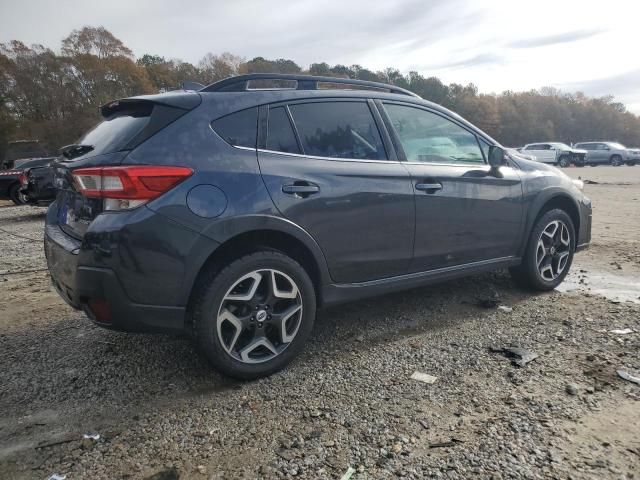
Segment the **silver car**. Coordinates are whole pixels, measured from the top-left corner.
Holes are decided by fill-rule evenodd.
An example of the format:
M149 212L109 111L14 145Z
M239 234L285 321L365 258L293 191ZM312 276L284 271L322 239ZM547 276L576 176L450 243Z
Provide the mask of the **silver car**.
M631 166L640 163L640 149L629 149L617 142L597 141L599 142L583 142L575 144L575 147L583 149L587 151L586 164L593 166L600 164L604 164L616 166L620 166L626 163Z

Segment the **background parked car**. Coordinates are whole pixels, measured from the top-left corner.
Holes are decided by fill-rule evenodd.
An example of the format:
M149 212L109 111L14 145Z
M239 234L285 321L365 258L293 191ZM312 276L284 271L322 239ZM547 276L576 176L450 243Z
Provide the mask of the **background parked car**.
M54 185L54 168L51 163L40 166L27 168L20 174L20 182L21 186L20 191L27 203L38 205L47 205L55 200L56 194L56 189Z
M19 166L8 170L0 170L0 199L10 199L17 205L21 205L27 203L27 199L20 191L21 186L20 181L20 176L27 168L37 167L48 164L56 157L47 157L45 158L41 158L31 159L23 163Z
M564 168L573 164L577 166L584 166L587 151L583 149L573 148L563 143L557 142L542 143L528 144L521 149L522 153L535 156L538 162L553 164Z
M615 142L607 142L600 141L596 142L582 142L574 145L575 148L585 149L588 152L587 157L587 164L594 166L600 164L609 164L615 166L620 166L624 163L631 166L640 163L640 150L636 149L628 149L622 144Z

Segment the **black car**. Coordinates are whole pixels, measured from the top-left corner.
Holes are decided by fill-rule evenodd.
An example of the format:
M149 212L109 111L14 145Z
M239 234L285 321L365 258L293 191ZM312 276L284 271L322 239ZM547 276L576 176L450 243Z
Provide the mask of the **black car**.
M0 199L7 199L11 200L17 205L21 205L27 203L27 198L20 191L21 187L20 180L20 175L27 169L49 164L54 158L36 158L21 162L18 166L8 170L0 170Z
M268 375L282 368L300 352L311 331L317 308L495 269L509 268L517 283L538 290L552 290L566 277L575 251L587 247L591 236L591 204L573 180L554 167L508 156L498 142L452 112L392 85L336 78L266 74L233 77L195 91L185 91L117 100L100 108L104 120L75 144L64 148L67 159L56 164L57 200L48 208L44 247L53 283L62 297L99 325L117 330L188 332L215 367L227 375L245 379Z
M20 192L27 203L35 205L47 205L55 200L57 192L54 183L54 175L55 171L52 162L41 166L33 167L24 169L20 177L20 181L21 185Z

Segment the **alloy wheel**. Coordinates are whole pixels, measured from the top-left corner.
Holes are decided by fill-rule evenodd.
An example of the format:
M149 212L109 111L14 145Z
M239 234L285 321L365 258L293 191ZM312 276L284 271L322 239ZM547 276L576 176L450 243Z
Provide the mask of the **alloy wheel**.
M227 292L222 301L217 316L216 329L219 341L226 352L236 360L245 363L260 363L268 361L281 354L295 338L301 324L303 312L303 304L300 290L292 278L279 270L271 269L254 270L238 279Z
M570 256L571 240L569 230L566 224L559 220L554 220L545 227L539 237L536 250L536 266L541 277L546 281L552 281L559 277L564 271Z

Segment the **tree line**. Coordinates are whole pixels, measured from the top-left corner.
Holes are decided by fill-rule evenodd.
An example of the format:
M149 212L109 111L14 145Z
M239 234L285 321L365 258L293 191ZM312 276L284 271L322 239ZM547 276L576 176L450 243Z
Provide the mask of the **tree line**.
M358 65L330 65L326 63L313 63L306 70L291 60L257 57L250 60L228 53L217 54L207 53L197 64L150 54L136 58L124 43L103 27L85 27L68 35L56 51L41 45L28 46L17 40L0 45L0 160L4 155L7 143L12 140L37 139L53 154L60 146L72 143L94 124L100 120L97 107L113 99L176 89L186 80L208 84L233 75L248 73L287 73L335 76L389 83L411 90L422 97L451 109L475 124L506 146L515 146L538 141L560 141L568 143L587 140L602 139L618 141L628 146L640 146L640 117L628 112L623 104L615 101L613 96L595 98L579 93L566 93L549 87L523 92L506 91L499 94L482 94L474 84L445 84L436 77L427 77L417 72L402 73L396 68L373 71Z

